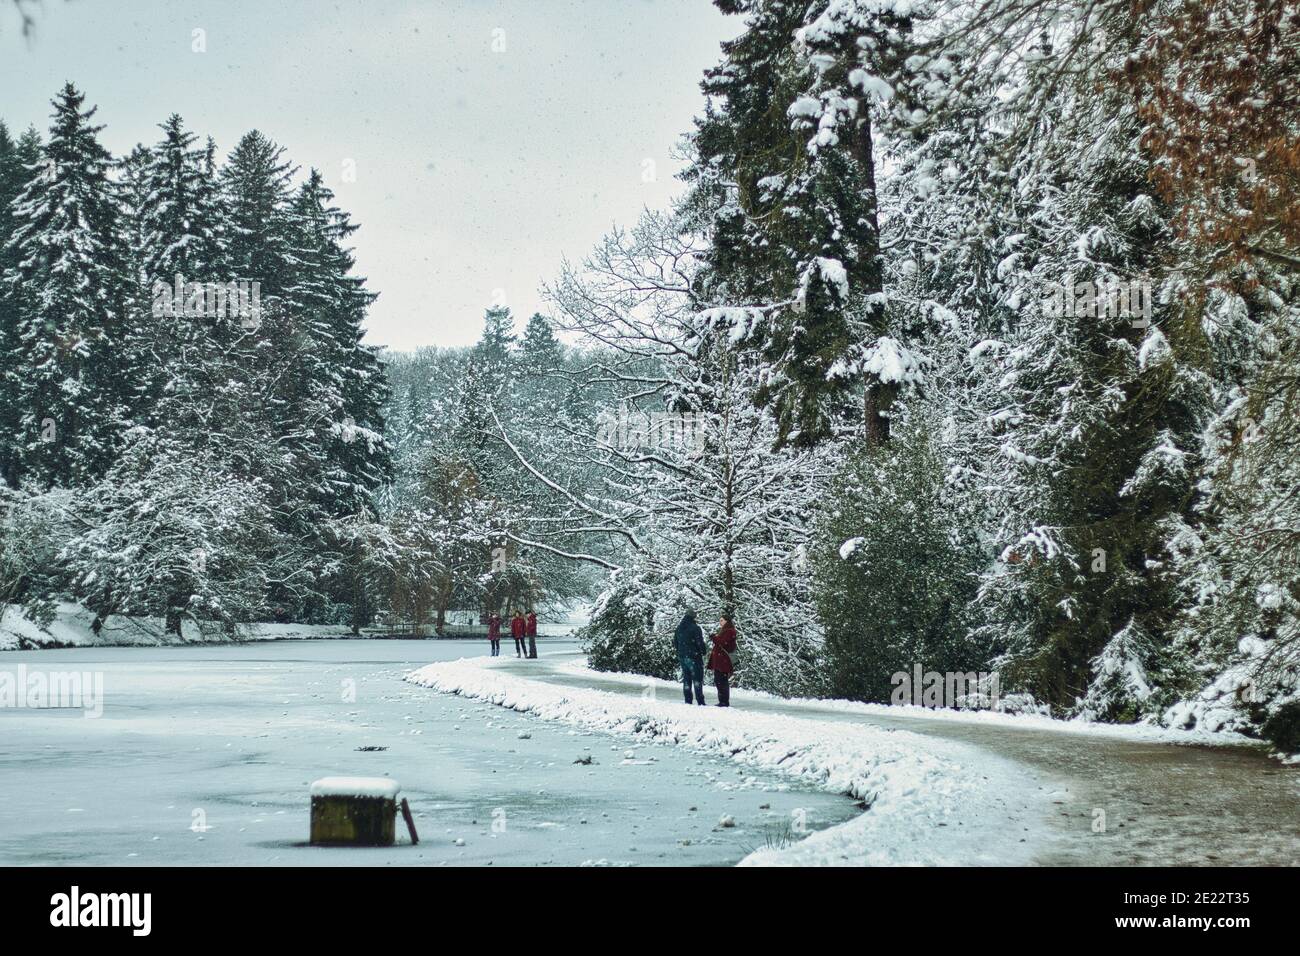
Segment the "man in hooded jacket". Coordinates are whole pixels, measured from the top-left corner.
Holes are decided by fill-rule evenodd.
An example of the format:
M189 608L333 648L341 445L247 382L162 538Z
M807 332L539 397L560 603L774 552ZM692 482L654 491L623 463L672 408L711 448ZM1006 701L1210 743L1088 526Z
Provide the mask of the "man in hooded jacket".
M682 677L685 701L688 704L696 703L705 705L703 689L703 658L706 648L702 630L696 621L695 611L687 609L674 634L674 644L682 670Z

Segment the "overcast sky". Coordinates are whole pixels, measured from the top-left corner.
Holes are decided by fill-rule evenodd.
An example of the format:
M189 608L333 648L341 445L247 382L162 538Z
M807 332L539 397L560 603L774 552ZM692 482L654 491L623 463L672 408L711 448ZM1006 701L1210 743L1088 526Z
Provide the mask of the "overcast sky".
M398 348L468 344L477 338L484 308L502 298L520 323L541 307L538 283L553 276L563 255L578 259L614 222L631 223L643 206L660 207L681 190L671 152L704 102L698 86L703 70L718 61L718 44L741 27L704 0L120 0L47 0L35 8L35 35L24 40L11 0L0 0L0 115L15 132L32 123L47 130L50 100L66 79L74 81L98 107L105 144L118 156L138 142L156 142L158 123L176 111L197 134L215 136L223 157L246 130L256 127L286 148L289 159L305 168L316 165L361 228L354 236L359 271L382 296L370 312L369 341ZM207 52L193 52L198 29Z

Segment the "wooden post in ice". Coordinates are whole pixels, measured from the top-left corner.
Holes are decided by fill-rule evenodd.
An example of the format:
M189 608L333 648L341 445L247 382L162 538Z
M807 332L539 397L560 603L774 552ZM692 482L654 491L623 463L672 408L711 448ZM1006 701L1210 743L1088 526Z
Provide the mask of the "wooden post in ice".
M311 818L310 841L311 845L356 846L393 846L399 784L388 778L344 777L328 777L313 782L311 786Z

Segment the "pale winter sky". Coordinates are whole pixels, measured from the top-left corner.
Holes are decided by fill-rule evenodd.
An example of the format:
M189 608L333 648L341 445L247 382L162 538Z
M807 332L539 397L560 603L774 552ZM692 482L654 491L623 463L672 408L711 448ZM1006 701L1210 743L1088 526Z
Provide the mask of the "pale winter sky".
M698 86L703 70L718 61L718 43L740 30L738 18L724 18L708 0L113 0L46 0L35 7L36 34L24 40L11 0L0 1L0 115L16 133L34 121L43 134L48 127L49 99L70 79L98 106L105 144L117 155L158 137L157 124L176 111L199 136L214 135L223 157L245 131L256 127L286 148L287 157L302 167L317 166L362 229L354 235L359 271L382 296L371 311L369 341L398 348L468 344L478 337L484 308L503 298L521 324L541 303L538 283L554 276L563 255L579 259L614 222L631 224L643 206L661 207L682 188L671 152L704 102ZM205 30L206 52L194 52L196 30Z

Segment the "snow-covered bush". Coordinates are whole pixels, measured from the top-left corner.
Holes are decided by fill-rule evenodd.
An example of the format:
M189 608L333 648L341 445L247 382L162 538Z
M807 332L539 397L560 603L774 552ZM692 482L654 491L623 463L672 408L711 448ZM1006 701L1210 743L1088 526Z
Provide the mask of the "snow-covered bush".
M910 672L917 663L928 671L986 671L989 652L968 642L967 607L975 591L975 577L987 560L976 540L955 521L941 465L926 429L915 424L896 429L891 445L851 457L825 496L813 558L816 604L826 634L823 679L831 695L888 703L894 672Z
M1022 714L1048 717L1052 714L1050 706L1036 701L1031 694L1020 692L1015 692L1007 694L1002 694L992 705L991 709L999 713L1012 714Z
M1133 620L1118 632L1092 662L1093 679L1084 695L1078 702L1074 711L1075 715L1086 720L1126 723L1132 723L1152 711L1152 700L1156 693L1153 684L1158 687L1164 683L1158 679L1160 669L1158 644Z
M1293 755L1300 755L1300 699L1293 699L1274 708L1271 714L1262 727L1262 734L1284 754Z
M29 619L46 626L54 617L58 597L70 580L67 572L58 559L59 552L77 535L78 523L71 508L73 493L62 488L40 493L10 490L0 486L3 515L0 519L0 604L20 606Z
M163 617L168 631L179 635L183 617L231 624L255 620L264 611L270 589L276 582L303 569L282 566L272 555L292 556L289 548L275 548L272 514L260 484L237 479L208 456L187 453L143 429L137 429L104 479L76 493L71 503L78 531L61 549L57 561L68 573L67 593L96 614L95 630L110 613Z
M580 630L579 635L591 666L596 670L637 673L664 679L676 679L679 675L678 661L672 638L672 626L654 627L654 612L637 599L631 586L616 585L602 595L594 607L589 624Z

